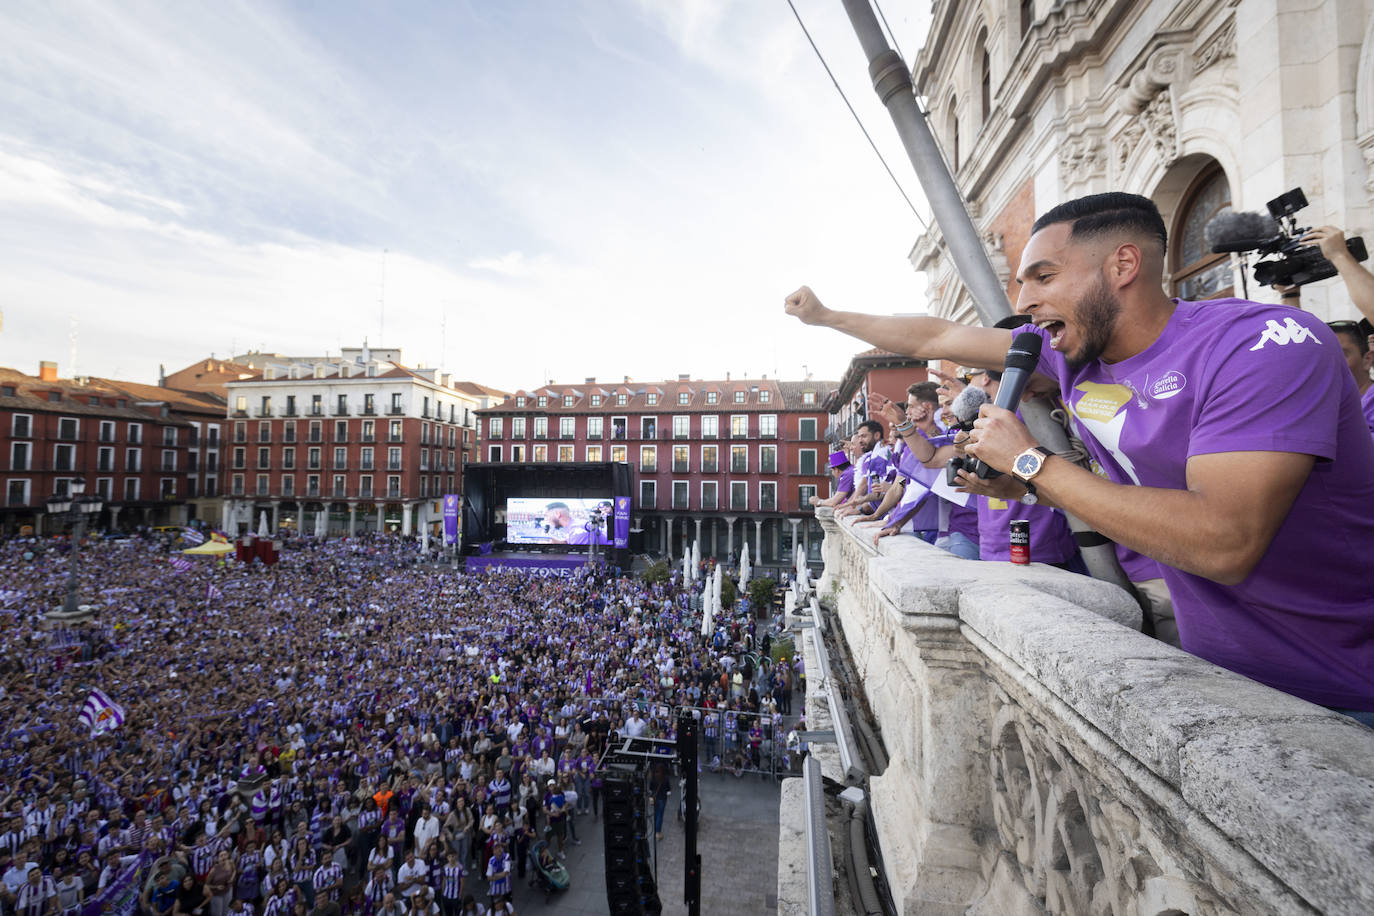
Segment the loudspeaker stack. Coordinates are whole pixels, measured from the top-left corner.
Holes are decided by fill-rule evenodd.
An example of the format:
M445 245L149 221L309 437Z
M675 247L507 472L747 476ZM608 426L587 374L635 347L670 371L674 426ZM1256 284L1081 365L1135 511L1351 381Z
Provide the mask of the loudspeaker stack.
M647 800L644 782L637 774L609 773L604 783L604 808L603 812L607 898L611 916L638 916L661 913L662 908L653 877L648 840Z

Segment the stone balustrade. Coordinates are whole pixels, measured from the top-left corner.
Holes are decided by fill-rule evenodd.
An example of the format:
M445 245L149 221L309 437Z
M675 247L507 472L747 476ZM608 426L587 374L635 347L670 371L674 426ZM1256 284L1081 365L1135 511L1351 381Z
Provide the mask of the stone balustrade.
M821 508L825 539L820 597L837 615L891 760L870 785L882 856L899 913L1007 916L1053 913L1171 916L1228 913L1374 914L1374 730L1234 674L1135 632L1140 616L1134 601L1115 586L1048 567L966 562L907 536L874 541ZM823 705L810 684L807 710Z

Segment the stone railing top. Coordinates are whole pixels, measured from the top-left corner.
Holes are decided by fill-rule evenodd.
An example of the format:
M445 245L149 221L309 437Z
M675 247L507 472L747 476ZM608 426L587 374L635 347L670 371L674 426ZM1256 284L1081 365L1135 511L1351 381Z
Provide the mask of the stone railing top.
M1201 820L1198 829L1213 829L1244 849L1283 883L1322 911L1360 913L1365 903L1374 908L1374 732L1346 717L1282 693L1138 633L1141 615L1133 599L1116 586L1037 564L1027 567L962 560L910 537L884 538L875 546L871 536L823 508L816 512L830 535L838 533L848 557L862 555L866 582L844 581L843 588L871 588L887 600L899 623L919 640L922 630L956 627L997 666L1087 721L1109 741L1103 746L1123 752L1122 766L1137 765L1175 790Z

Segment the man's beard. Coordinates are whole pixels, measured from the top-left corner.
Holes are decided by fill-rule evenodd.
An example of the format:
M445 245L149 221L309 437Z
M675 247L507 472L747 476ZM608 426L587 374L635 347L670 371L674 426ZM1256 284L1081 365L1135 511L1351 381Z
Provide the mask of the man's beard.
M1064 356L1070 368L1077 369L1099 359L1111 340L1120 311L1120 303L1107 285L1105 277L1100 274L1096 285L1077 301L1075 320L1083 340L1076 353Z

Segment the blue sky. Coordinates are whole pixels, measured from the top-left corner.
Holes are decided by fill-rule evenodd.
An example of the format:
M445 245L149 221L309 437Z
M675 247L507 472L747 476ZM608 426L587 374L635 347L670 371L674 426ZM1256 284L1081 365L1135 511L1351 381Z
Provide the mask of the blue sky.
M475 2L440 3L5 3L0 12L0 364L35 373L39 359L53 359L70 375L73 332L77 371L147 381L207 355L255 349L310 355L362 342L402 348L410 364L440 364L464 377L507 388L595 377L754 374L837 376L859 345L829 332L795 326L780 313L782 296L806 281L834 305L892 312L921 310L925 286L905 258L920 228L854 125L782 0ZM794 0L833 68L910 194L919 190L868 78L839 0ZM925 4L884 8L908 57L920 45Z

